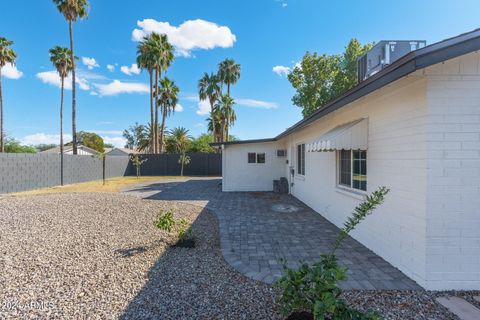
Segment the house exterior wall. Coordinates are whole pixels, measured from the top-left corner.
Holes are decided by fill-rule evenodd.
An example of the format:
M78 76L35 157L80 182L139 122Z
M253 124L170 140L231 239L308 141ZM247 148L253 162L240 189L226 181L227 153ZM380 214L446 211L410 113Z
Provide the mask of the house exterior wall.
M266 145L242 145L235 149L228 147L224 164L228 190L271 190L271 180L280 176L288 177L292 184L291 193L335 224L340 227L355 206L363 200L365 193L352 192L337 185L337 152L306 152L305 175L290 176L291 167L297 172L296 145L303 143L311 143L333 128L360 118L367 118L369 126L367 160L367 194L384 185L391 189L384 204L353 232L352 236L427 289L433 290L466 289L480 289L480 53L471 53L416 72L358 100L271 144L272 151L277 148L288 149L288 164L277 162L266 170L254 171L244 164L238 164L236 157L246 157L247 150L266 150ZM257 185L253 183L256 179L263 180ZM238 173L231 174L233 167Z
M384 203L380 208L353 232L352 236L391 263L420 284L425 286L426 198L427 173L426 146L426 126L427 118L426 87L427 83L424 76L415 74L386 87L326 116L304 129L288 136L284 142L290 151L300 143L310 143L336 126L361 118L368 118L369 129L367 159L367 194L384 185L391 189ZM305 176L294 175L292 194L304 202L336 225L341 226L352 211L363 199L363 195L337 186L337 152L306 152ZM296 163L295 155L290 152L290 162L294 167Z
M428 141L428 162L426 252L426 276L429 289L480 289L480 72L479 68L480 58L479 53L471 53L441 64L435 65L425 70L428 79L427 90L427 107L429 116L427 129Z
M223 175L222 190L225 191L273 191L273 180L278 179L283 176L286 157L276 157L276 149L284 149L283 145L276 142L270 143L255 143L249 144L227 145L222 154ZM265 163L261 164L257 163L248 163L248 152L265 153Z

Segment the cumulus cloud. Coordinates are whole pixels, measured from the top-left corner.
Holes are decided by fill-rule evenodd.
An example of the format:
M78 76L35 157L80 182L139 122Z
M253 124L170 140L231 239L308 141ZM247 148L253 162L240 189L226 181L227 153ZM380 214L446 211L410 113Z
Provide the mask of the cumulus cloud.
M232 47L237 38L227 26L220 26L211 22L199 19L186 21L178 26L173 26L166 22L157 21L153 19L145 19L137 22L139 29L134 29L132 33L132 39L135 41L140 41L146 36L154 32L167 35L170 41L175 48L177 54L183 56L191 56L191 51L200 49L205 50L213 49L217 47L224 48Z
M53 85L59 88L61 87L61 81L60 77L56 71L52 70L53 71L48 71L37 73L36 77L42 81L43 83ZM80 77L76 77L76 82L81 90L89 90L90 86L87 79L79 76ZM72 82L71 75L65 78L64 86L66 90L72 90Z
M132 82L122 82L118 80L114 80L110 83L106 84L102 84L94 83L93 86L98 89L98 93L102 96L113 96L126 93L128 94L137 93L149 93L149 88L147 84Z
M208 101L207 100L203 100L198 102L198 108L196 112L198 116L199 115L203 116L205 115L209 115L211 110L211 107Z
M3 76L9 79L13 79L15 80L20 78L23 76L23 72L19 71L16 66L9 63L2 68L2 76Z
M130 67L126 66L121 66L120 71L125 74L131 76L132 74L136 74L136 75L140 74L141 70L139 68L137 64L132 64Z
M91 70L96 67L99 67L99 65L94 58L86 57L82 57L82 63L90 70Z
M49 144L59 144L60 139L60 135L58 134L35 133L35 134L25 136L23 139L21 139L22 144L27 145ZM73 137L69 134L64 134L64 141L71 141Z
M272 69L272 71L281 77L286 76L291 72L291 68L289 67L278 65L280 66L274 66Z
M114 72L115 70L115 66L111 64L109 64L105 67L111 72Z
M258 100L252 99L235 99L235 102L239 105L250 107L268 109L274 109L278 107L276 103Z
M175 112L182 112L184 111L184 107L180 104L177 103L175 110Z

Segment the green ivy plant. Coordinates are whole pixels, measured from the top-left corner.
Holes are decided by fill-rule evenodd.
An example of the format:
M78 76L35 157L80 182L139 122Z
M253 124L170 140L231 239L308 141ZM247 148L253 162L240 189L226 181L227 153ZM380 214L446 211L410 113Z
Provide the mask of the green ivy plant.
M334 319L346 319L371 320L382 319L379 315L373 312L363 313L357 310L350 308L341 297L342 290L337 283L346 279L347 268L339 266L337 260L335 253L349 233L355 229L357 225L375 210L380 205L384 202L385 197L390 190L385 187L381 187L366 197L365 201L356 207L351 217L349 217L340 231L336 238L331 252L326 254L322 254L319 261L311 265L304 263L296 270L288 268L285 260L281 260L284 270L284 276L276 282L276 286L283 292L278 300L283 314L287 315L293 312L310 311L313 315L315 320Z

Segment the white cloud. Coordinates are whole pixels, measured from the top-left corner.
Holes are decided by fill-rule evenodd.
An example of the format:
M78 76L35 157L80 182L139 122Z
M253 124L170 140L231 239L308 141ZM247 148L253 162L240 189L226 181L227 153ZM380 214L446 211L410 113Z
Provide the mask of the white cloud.
M23 139L21 139L22 144L27 145L49 144L59 144L60 140L60 135L58 134L35 133L35 134L25 136ZM73 137L69 134L64 134L64 142L71 141Z
M132 93L149 93L149 89L148 85L142 83L130 82L122 82L118 80L113 80L113 82L106 84L102 84L94 83L93 86L97 88L101 96L112 96L125 93L131 94Z
M208 115L210 114L211 108L211 107L208 101L204 100L198 102L198 110L196 111L197 115L202 115L200 116Z
M90 70L91 70L96 67L99 67L99 65L94 58L84 57L82 57L82 63Z
M184 107L180 104L177 103L176 105L175 112L182 112L184 111Z
M90 129L92 130L86 130L87 132L91 132L96 133L100 135L122 135L123 131L119 130L96 130Z
M140 74L141 70L139 68L137 64L132 64L131 67L126 66L122 66L120 69L121 72L125 74L131 76L129 75L136 74L136 75Z
M289 67L278 65L280 66L274 66L272 69L272 71L281 77L283 76L287 76L291 71L291 68Z
M98 93L94 91L91 91L90 94L92 96L98 96Z
M115 146L116 147L121 148L125 147L126 143L126 139L125 139L122 137L116 137L106 136L102 136L102 138L104 141L104 143L111 144Z
M109 63L106 67L110 72L114 72L115 70L115 66L110 64Z
M140 29L134 29L132 33L132 39L135 41L140 41L146 36L154 32L167 35L170 41L175 48L177 54L187 57L191 55L191 51L199 49L208 50L218 47L223 48L231 48L236 40L236 36L231 31L229 27L221 26L211 22L199 19L186 21L177 27L171 25L167 22L163 22L152 19L145 19L141 21L137 21L137 24Z
M252 99L235 99L235 102L239 105L250 107L268 109L274 109L278 107L276 103L258 100Z
M40 79L43 83L53 85L59 88L61 87L61 81L60 77L56 71L52 70L53 71L48 71L37 73L36 77ZM82 77L76 77L76 82L79 86L81 90L89 90L90 86L88 80ZM64 86L66 90L72 90L72 82L71 75L65 78Z
M16 66L9 63L2 68L2 76L7 77L5 78L13 79L15 80L20 78L23 76L23 72L19 71Z
M285 8L289 5L286 3L282 3L282 7Z

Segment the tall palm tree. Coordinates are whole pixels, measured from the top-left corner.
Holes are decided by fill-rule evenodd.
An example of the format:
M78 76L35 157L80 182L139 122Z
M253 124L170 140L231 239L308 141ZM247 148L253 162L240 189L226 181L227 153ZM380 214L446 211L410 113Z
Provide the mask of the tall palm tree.
M158 108L159 102L159 80L161 80L162 74L162 70L166 72L166 71L173 61L174 59L173 51L173 47L168 41L167 35L163 34L151 33L149 43L148 41L149 50L151 50L153 57L155 61L155 105ZM158 110L156 109L154 117L154 129L155 149L155 153L158 153L158 147L160 144L160 149L162 148L163 138L163 131L161 132L162 140L158 142Z
M235 123L236 119L236 115L233 107L235 103L233 99L227 95L222 95L218 102L216 106L221 114L221 126L222 130L221 131L222 141L229 141L229 127Z
M151 43L151 37L146 35L137 47L137 65L142 69L147 70L149 75L150 101L150 120L151 132L153 128L155 121L154 113L153 92L153 73L156 68L156 60ZM150 143L152 152L155 152L155 138L152 134Z
M220 80L218 76L212 73L209 75L208 73L204 73L203 77L199 81L198 83L199 97L202 102L208 98L210 105L211 109L210 113L211 117L210 118L212 122L212 128L216 128L215 119L216 121L214 114L215 104L221 94ZM215 140L215 131L211 131L214 133L214 142Z
M61 166L61 184L63 187L64 181L64 152L63 129L63 115L64 93L64 80L73 69L73 63L71 59L71 50L64 47L57 46L49 50L50 60L56 69L60 77L61 81L61 88L60 111L60 144Z
M207 130L212 133L213 138L214 142L222 141L221 140L221 134L222 128L221 121L222 115L220 110L216 108L214 108L214 112L206 119L207 123Z
M17 57L16 54L12 48L9 48L13 45L13 41L8 40L4 37L0 37L0 152L3 153L4 151L4 143L5 145L4 136L4 123L3 104L2 81L2 75L1 71L4 66L8 63L14 65Z
M73 154L77 154L77 144L76 121L76 83L75 64L74 49L73 32L73 28L72 24L77 21L78 18L82 19L88 17L88 10L89 4L88 0L52 0L61 14L63 14L68 23L69 27L70 46L71 54L71 60L73 64L72 75L72 128L73 150Z
M241 69L240 65L236 63L233 59L228 59L228 58L221 62L220 61L219 67L218 74L220 78L221 82L227 85L227 95L230 96L230 86L235 83L240 79L240 75Z
M174 82L170 80L166 77L160 80L160 85L157 89L159 101L157 107L161 107L162 121L160 127L160 140L159 138L160 153L162 152L164 144L165 121L167 116L170 116L171 113L174 112L178 101L179 88L175 84Z

